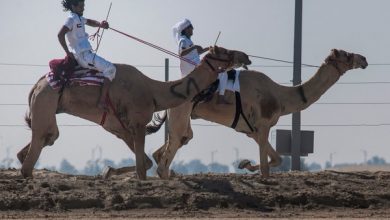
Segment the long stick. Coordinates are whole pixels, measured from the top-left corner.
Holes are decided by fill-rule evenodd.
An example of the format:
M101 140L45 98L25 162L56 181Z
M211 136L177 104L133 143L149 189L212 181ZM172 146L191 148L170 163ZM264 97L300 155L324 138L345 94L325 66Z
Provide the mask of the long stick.
M103 29L100 39L98 37L98 41L94 56L92 61L92 65L94 65L93 62L94 64L94 60L98 51L100 44L104 34L105 29ZM109 8L106 18L105 22L106 21L107 21L111 10L112 4L112 3L111 1Z
M96 52L96 54L99 48L100 44L100 43L103 37L105 29L103 29L101 36L97 45ZM107 21L111 10L112 4L112 3L111 1L109 8L106 18L105 22L106 21Z
M218 35L214 44L215 47L216 45L218 40L221 33L221 31L219 31Z

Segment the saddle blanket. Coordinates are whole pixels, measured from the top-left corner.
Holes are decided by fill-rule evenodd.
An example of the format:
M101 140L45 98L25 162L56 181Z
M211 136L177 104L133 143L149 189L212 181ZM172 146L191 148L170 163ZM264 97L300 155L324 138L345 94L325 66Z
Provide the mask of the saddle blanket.
M53 89L57 89L62 87L66 85L66 86L71 85L84 86L91 85L96 86L100 86L103 84L104 78L103 74L93 69L84 68L75 63L67 58L63 59L52 60L49 64L51 71L45 75L46 80Z
M236 79L232 80L229 78L228 82L227 80L226 90L229 90L235 92L235 91L240 92L240 84L239 80L240 70L235 70L236 74L235 72L235 78ZM225 72L223 73L221 74L228 74ZM225 77L227 77L226 75Z

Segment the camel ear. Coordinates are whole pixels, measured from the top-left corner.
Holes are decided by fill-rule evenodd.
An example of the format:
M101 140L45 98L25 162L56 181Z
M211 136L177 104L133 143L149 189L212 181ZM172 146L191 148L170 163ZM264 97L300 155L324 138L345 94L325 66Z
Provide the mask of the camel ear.
M336 49L332 49L332 55L336 58L340 57L338 56L340 55L338 50Z

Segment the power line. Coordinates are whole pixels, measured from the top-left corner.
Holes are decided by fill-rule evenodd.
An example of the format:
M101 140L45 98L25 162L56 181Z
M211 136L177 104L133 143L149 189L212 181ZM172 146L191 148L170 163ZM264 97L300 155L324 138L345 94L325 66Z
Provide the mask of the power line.
M373 127L390 126L390 123L386 123L370 124L363 123L361 124L303 124L300 126L309 127ZM59 127L100 127L100 125L88 124L69 124L61 125L60 123ZM226 126L215 124L191 124L192 126L207 127L217 127L221 126L225 127ZM0 124L0 127L27 127L27 125L4 124L3 124ZM291 124L282 124L280 125L276 125L273 127L291 127Z
M366 82L337 82L334 84L343 85L357 85L374 84L390 84L390 81L370 81ZM282 82L278 84L286 85L290 85L293 83L289 82Z
M377 124L303 124L300 126L309 127L375 127L386 126L390 126L390 123L381 123ZM191 124L192 126L209 127L223 126L224 125L209 124L211 125L203 124ZM293 125L289 124L290 125L284 124L280 124L282 125L275 125L274 127L290 127Z
M369 81L365 82L337 82L334 84L345 85L357 85L374 84L390 84L390 81ZM0 86L32 86L35 84L29 83L0 83ZM281 82L277 84L287 85L291 85L291 82Z
M47 64L35 64L17 63L0 63L0 66L10 66L29 67L49 67L49 65ZM271 68L286 67L291 68L294 66L292 65L249 65L252 67L267 67ZM140 67L159 68L166 67L163 65L133 65L131 66ZM390 66L390 63L370 63L372 64L367 64L370 66ZM305 67L314 67L318 68L320 66L306 64L302 64L304 68ZM169 67L177 68L180 66L172 65ZM293 62L287 61L283 61L283 62L287 63L291 63ZM282 62L281 59L280 61L276 59L271 59L277 61Z
M27 67L49 67L49 66L47 63L46 65L40 64L31 64L15 63L0 63L0 66L10 66ZM141 67L158 68L162 68L166 66L162 65L133 65L132 66L137 67ZM171 66L169 67L177 68L180 66Z
M390 102L319 102L317 103L313 103L313 105L390 105ZM0 103L0 106L28 106L28 104L18 103Z

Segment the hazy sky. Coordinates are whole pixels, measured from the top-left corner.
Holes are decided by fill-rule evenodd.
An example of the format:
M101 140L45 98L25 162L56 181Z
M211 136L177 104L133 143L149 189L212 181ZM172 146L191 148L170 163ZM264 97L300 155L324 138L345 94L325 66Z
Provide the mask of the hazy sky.
M195 27L193 41L201 46L208 46L214 43L218 30L222 32L218 44L226 48L240 50L250 54L286 60L293 60L294 0L199 0L195 1L181 0L112 0L113 5L109 19L110 26L173 51L177 50L172 35L171 27L181 18L189 18ZM360 104L314 104L302 113L302 129L315 131L315 153L308 156L305 161L321 163L322 167L333 153L333 163L352 162L363 163L363 151L367 151L368 159L377 154L390 162L390 98L390 65L371 65L365 70L349 70L317 103L364 103ZM16 160L16 153L30 141L31 133L24 124L23 117L27 109L27 97L31 87L49 68L45 66L21 66L3 65L13 63L46 65L50 59L63 57L64 53L57 39L57 34L68 14L62 11L61 0L0 0L0 71L2 78L0 82L0 162L6 155L6 149L10 147L10 155ZM390 21L390 0L303 0L303 35L302 62L319 66L333 48L340 48L366 56L369 64L389 64L390 34L388 25ZM124 143L98 126L60 126L60 136L54 145L43 150L39 162L44 166L58 166L63 157L80 169L91 157L91 149L101 145L104 157L117 162L128 157L135 158L133 154ZM194 139L180 150L174 161L189 161L198 157L205 163L211 162L211 152L215 151L214 158L216 162L230 165L236 158L235 148L239 149L239 157L259 161L259 151L255 142L243 135L223 126L199 126L204 125L215 125L202 120L193 121ZM115 63L125 63L136 66L149 77L160 80L164 80L164 59L168 57L172 66L170 79L179 78L178 61L161 52L111 31L106 31L99 51L100 55ZM292 78L292 66L281 63L252 59L255 69L264 73L279 83L288 83ZM86 0L85 17L100 20L104 19L111 1L105 0L94 1ZM152 152L163 144L163 131L146 138L146 153ZM84 120L63 114L57 116L59 125L92 125ZM284 116L274 128L290 129L284 125L291 125L291 116ZM303 82L316 72L316 68L302 68ZM142 67L142 65L157 65L162 67ZM93 33L96 29L88 28L86 32Z

